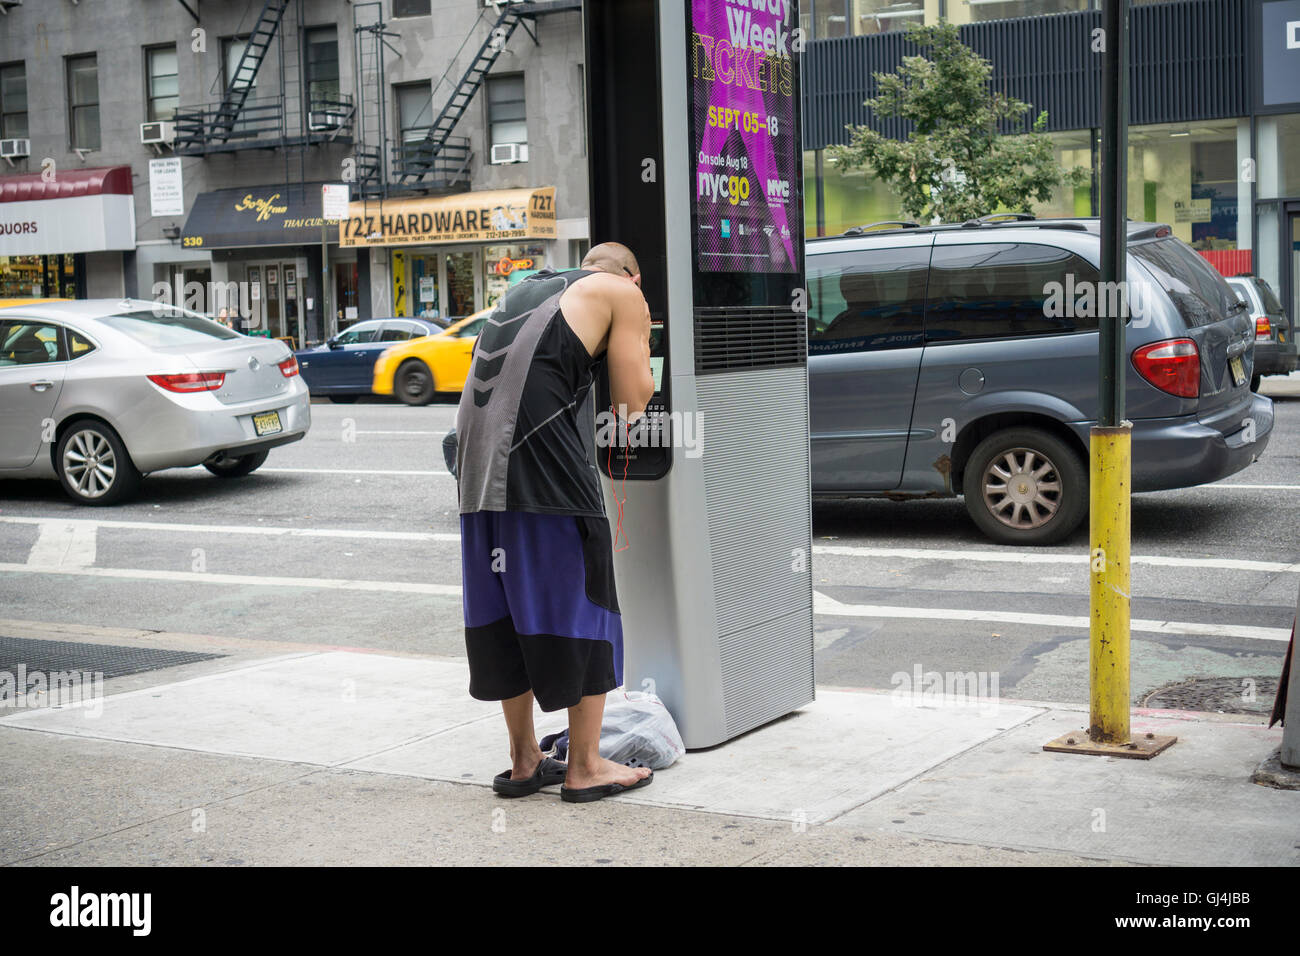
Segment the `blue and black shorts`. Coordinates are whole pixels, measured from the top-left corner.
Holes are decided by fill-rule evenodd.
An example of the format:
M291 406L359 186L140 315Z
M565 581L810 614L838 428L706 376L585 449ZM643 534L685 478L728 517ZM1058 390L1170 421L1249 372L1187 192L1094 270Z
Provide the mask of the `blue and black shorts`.
M461 515L463 598L471 696L480 700L506 700L532 690L541 710L552 711L578 704L582 697L605 693L621 685L623 664L621 618L616 596L609 524L604 517L484 511Z

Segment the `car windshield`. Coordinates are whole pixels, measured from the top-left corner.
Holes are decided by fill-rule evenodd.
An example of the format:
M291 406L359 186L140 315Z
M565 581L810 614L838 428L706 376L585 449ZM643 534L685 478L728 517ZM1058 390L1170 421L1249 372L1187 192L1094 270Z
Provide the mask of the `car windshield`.
M1244 308L1245 304L1205 259L1174 237L1135 244L1129 247L1132 254L1143 262L1170 297L1189 328L1211 325Z
M135 310L102 317L100 321L112 328L122 332L142 344L154 347L181 346L209 343L213 340L226 340L240 338L239 334L200 314L165 306Z

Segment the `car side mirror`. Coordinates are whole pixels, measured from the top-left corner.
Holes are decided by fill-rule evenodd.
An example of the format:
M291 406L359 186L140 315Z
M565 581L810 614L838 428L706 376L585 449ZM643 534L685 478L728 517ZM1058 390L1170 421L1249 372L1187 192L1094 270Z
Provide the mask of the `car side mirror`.
M331 338L326 343L328 347L332 350L336 350L341 348L342 346L337 338Z

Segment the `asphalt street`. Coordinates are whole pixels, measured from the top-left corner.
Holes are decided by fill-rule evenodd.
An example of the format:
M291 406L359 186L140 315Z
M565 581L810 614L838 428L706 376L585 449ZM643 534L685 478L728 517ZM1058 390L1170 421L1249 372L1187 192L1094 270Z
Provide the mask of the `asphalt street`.
M414 408L374 401L351 405L313 404L313 429L304 441L274 451L264 468L246 479L220 480L199 467L149 476L138 499L108 510L77 507L51 482L0 481L0 617L24 621L185 632L255 640L293 641L460 658L464 655L455 487L442 462L440 441L455 417L453 404ZM824 686L890 688L900 673L958 671L994 674L1002 697L1078 702L1087 700L1087 530L1057 548L1018 549L991 544L972 525L960 501L863 500L815 506L813 571L817 596L817 682ZM1138 704L1155 688L1194 678L1275 678L1280 670L1300 582L1300 404L1300 395L1277 398L1276 430L1263 460L1213 486L1140 495L1133 499L1133 700Z

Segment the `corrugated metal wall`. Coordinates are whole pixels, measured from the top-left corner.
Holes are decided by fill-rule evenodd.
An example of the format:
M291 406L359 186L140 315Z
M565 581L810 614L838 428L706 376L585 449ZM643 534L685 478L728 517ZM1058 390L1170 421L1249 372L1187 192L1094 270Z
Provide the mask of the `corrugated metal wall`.
M1131 125L1141 125L1249 115L1251 109L1250 22L1251 0L1184 0L1131 8ZM993 64L993 87L1032 105L1031 118L1046 109L1049 130L1079 129L1099 126L1100 55L1092 52L1092 31L1100 27L1100 11L1092 11L973 24L961 28L962 41ZM862 101L876 92L872 72L894 72L904 56L920 53L897 33L810 42L804 58L804 145L807 150L847 141L846 124L869 124L895 139L905 136L908 126L895 118L873 122Z

